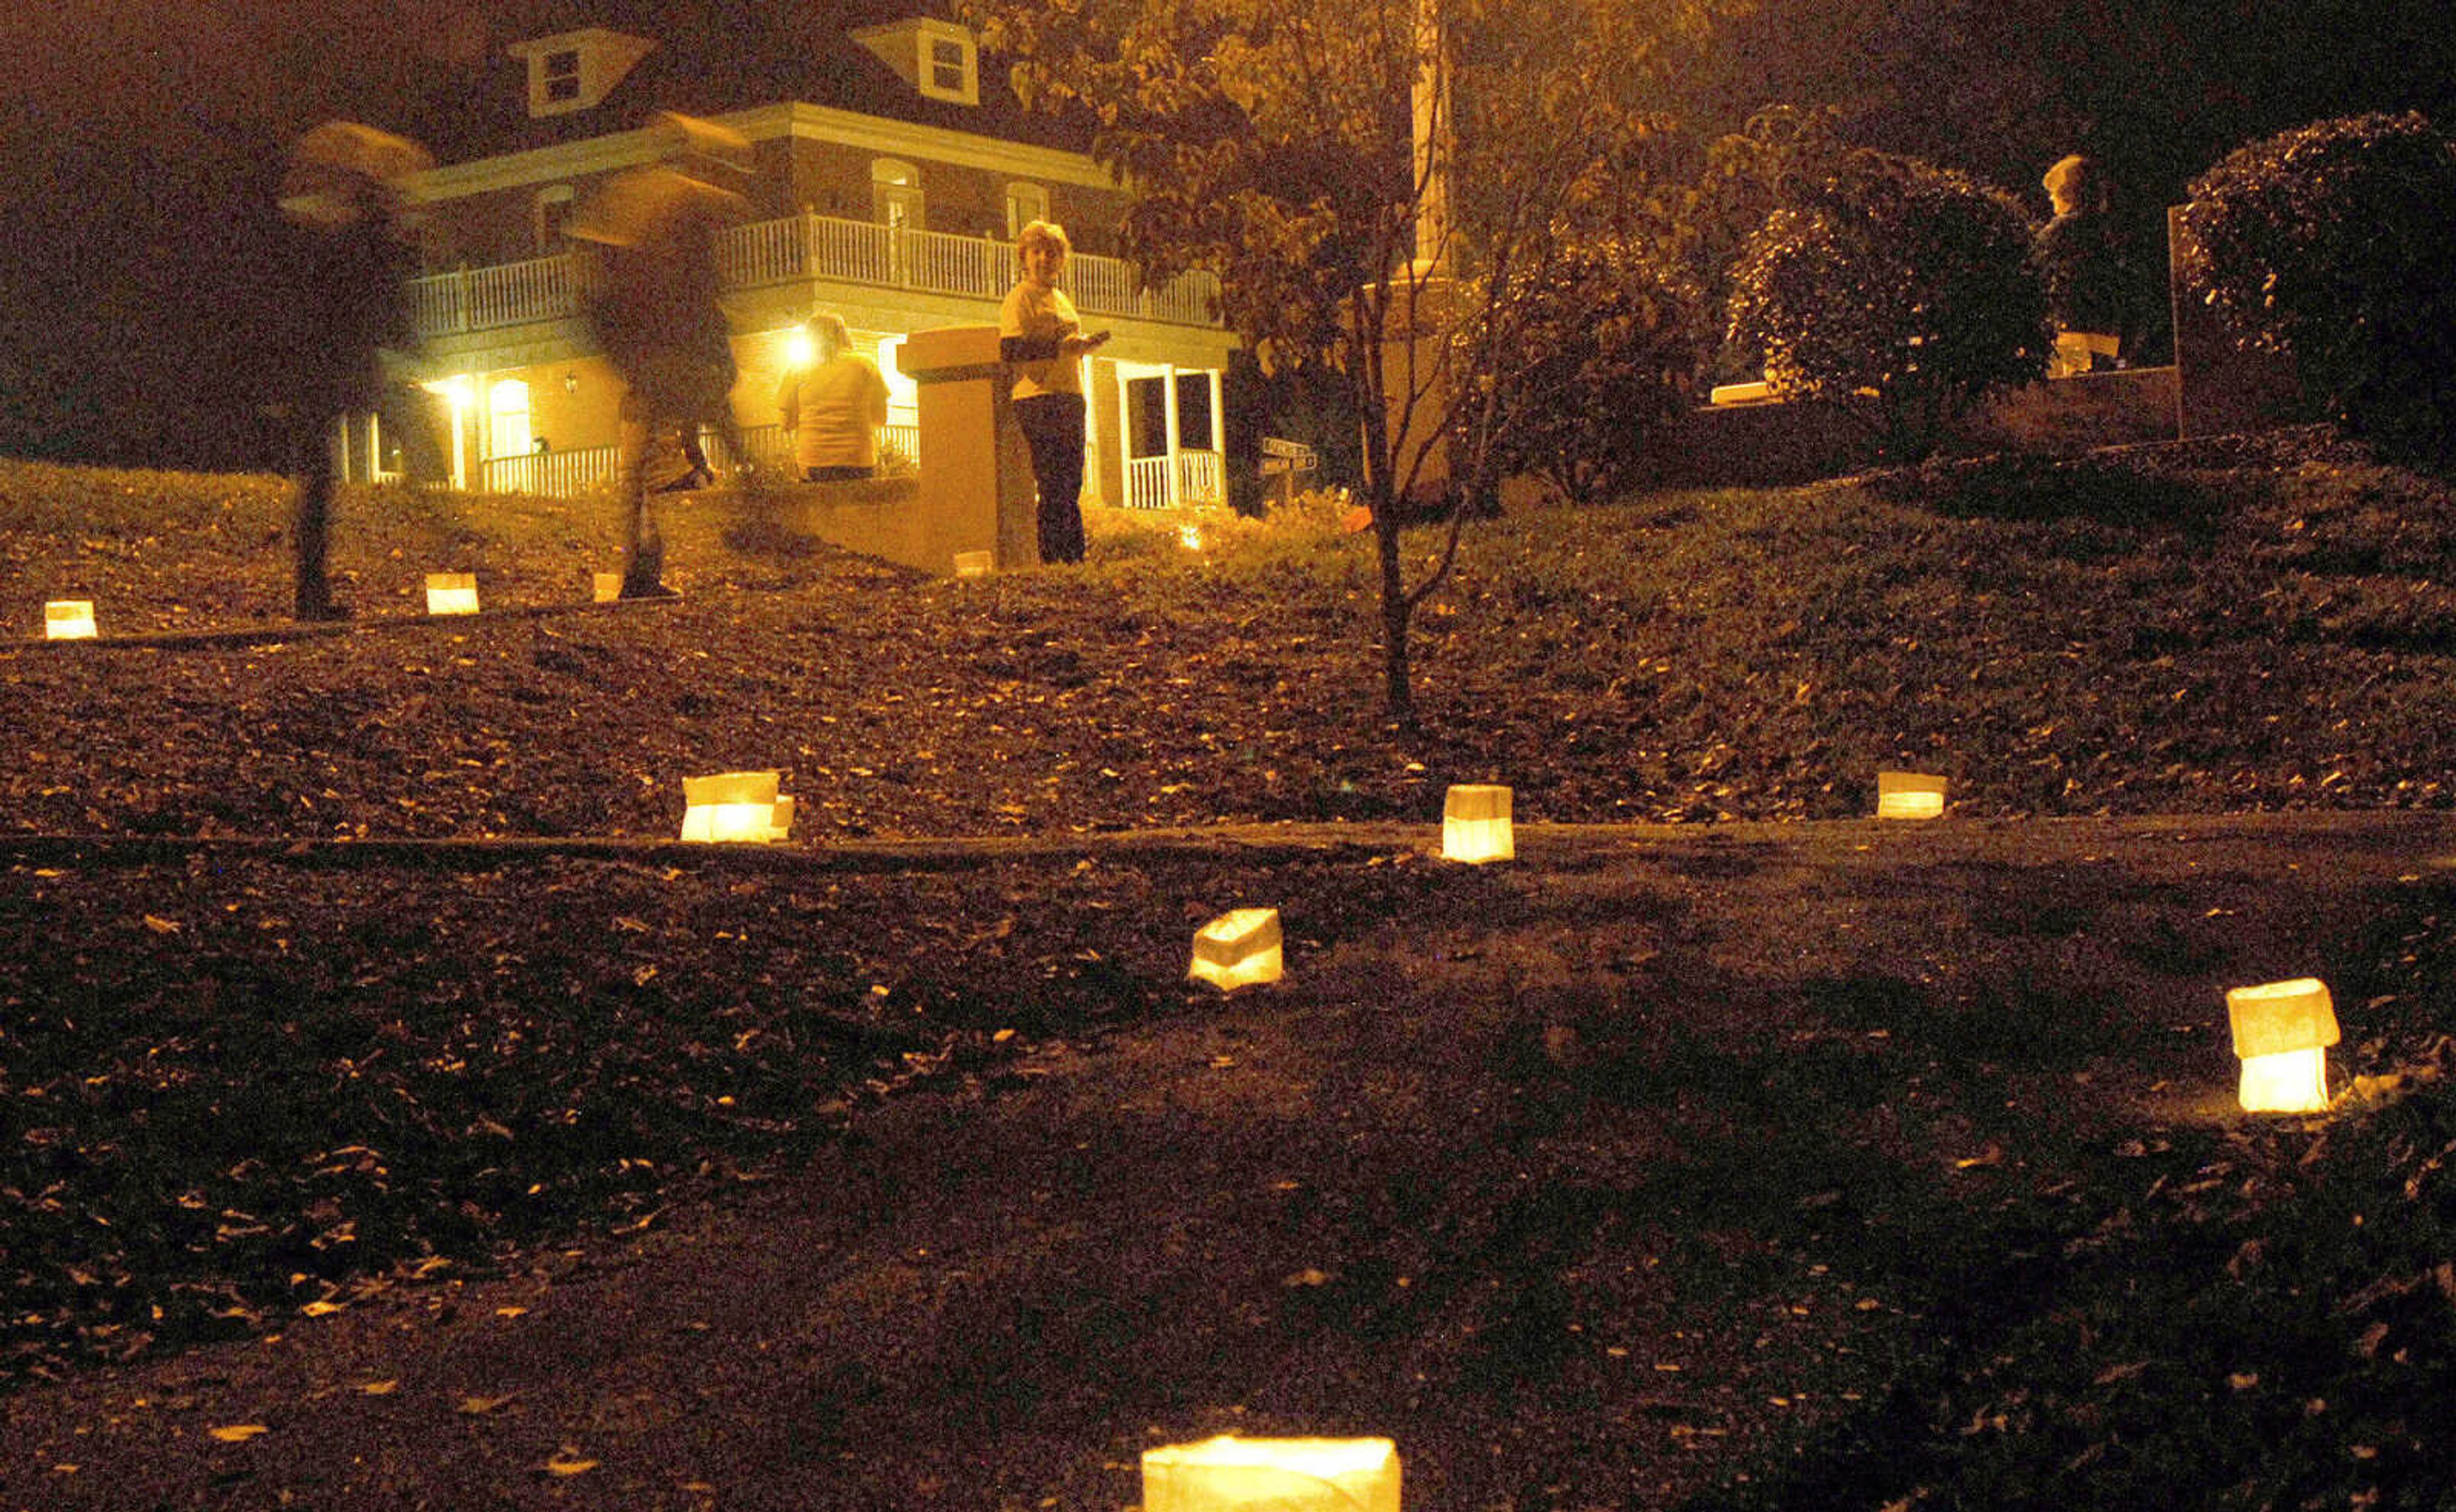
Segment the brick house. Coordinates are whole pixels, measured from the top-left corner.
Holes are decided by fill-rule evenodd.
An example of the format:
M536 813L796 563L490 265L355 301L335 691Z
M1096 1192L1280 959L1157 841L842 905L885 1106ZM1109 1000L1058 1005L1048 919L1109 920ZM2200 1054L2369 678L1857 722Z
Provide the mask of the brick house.
M418 182L427 274L413 286L429 387L446 401L455 480L465 487L574 494L610 474L620 386L578 318L573 260L562 228L600 181L659 155L658 112L670 109L714 121L750 143L748 173L732 185L751 201L751 221L729 232L722 253L739 369L734 409L754 456L784 453L774 397L808 315L821 308L839 314L891 383L890 447L916 456L913 395L894 360L906 335L941 326L992 325L1015 272L1013 235L1034 217L1064 223L1076 249L1067 282L1088 326L1115 332L1087 373L1092 417L1086 499L1132 507L1224 501L1222 375L1236 339L1218 322L1207 276L1147 290L1115 252L1115 231L1130 195L1064 129L1027 113L983 65L972 34L914 0L846 0L788 27L755 21L749 8L602 4L586 16L551 4L528 7L534 27L450 80L448 128L429 131L442 160ZM344 439L354 476L381 475L394 451L367 420Z

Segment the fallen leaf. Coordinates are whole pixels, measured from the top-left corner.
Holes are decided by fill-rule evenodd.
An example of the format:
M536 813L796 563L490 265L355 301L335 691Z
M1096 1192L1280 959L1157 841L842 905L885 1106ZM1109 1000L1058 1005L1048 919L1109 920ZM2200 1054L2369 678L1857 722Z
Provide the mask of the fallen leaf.
M482 1415L493 1411L513 1400L515 1393L493 1397L472 1396L461 1398L456 1408L457 1412L463 1415Z
M303 1305L300 1310L303 1315L310 1317L322 1317L344 1310L345 1304L319 1299Z
M143 922L150 931L159 934L170 934L178 932L183 927L178 922L158 917L149 913L143 916Z
M559 1476L571 1476L581 1474L595 1468L600 1463L596 1460L570 1457L573 1452L567 1446L554 1458L545 1462L544 1468L548 1473Z
M209 1429L210 1436L216 1440L227 1442L242 1442L268 1432L270 1428L260 1424L239 1424L213 1427Z
M361 1394L372 1396L389 1395L396 1391L399 1384L398 1379L387 1379L366 1382L358 1388Z

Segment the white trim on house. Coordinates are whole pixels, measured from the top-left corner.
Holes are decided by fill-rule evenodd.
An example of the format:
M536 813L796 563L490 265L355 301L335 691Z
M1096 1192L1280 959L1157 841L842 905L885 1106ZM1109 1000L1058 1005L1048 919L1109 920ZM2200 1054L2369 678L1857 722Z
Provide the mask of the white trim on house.
M1132 186L1084 154L1002 140L979 134L894 121L793 101L713 116L714 122L754 142L801 138L864 149L882 155L955 163L1020 178L1107 190L1130 190ZM607 133L549 147L523 150L424 171L408 181L415 197L427 203L615 171L662 159L671 138L658 127Z

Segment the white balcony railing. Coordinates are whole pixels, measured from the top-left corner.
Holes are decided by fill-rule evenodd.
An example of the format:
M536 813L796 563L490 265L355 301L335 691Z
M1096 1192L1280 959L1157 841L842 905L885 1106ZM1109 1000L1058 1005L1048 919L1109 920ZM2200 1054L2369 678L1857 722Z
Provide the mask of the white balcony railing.
M803 215L730 228L719 242L719 265L728 288L754 288L805 279L825 279L990 299L999 298L1013 280L1013 252L1010 242ZM420 337L433 337L571 317L580 312L576 259L557 255L421 277L411 282L413 310ZM1218 283L1208 273L1182 274L1159 289L1143 290L1132 263L1080 253L1070 259L1070 281L1075 304L1087 315L1125 316L1171 323L1218 327Z

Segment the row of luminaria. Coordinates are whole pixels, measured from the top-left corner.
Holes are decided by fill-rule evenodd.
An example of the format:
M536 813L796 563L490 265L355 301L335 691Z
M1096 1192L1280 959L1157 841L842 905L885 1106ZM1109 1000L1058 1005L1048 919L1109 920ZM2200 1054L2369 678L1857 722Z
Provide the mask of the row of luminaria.
M428 573L423 580L427 613L431 616L473 615L480 612L478 584L475 573ZM92 600L56 600L45 603L44 634L46 640L58 641L94 639L98 634L95 604ZM597 603L611 602L618 598L622 577L619 573L592 573L592 598Z
M2239 1101L2249 1112L2310 1113L2326 1110L2324 1049L2339 1042L2340 1032L2326 988L2314 978L2230 990L2227 1002L2235 1050L2242 1063ZM681 839L693 842L769 842L787 838L794 800L779 792L777 771L726 773L686 780L686 808ZM1282 942L1276 909L1241 908L1215 920L1197 934L1191 975L1227 989L1278 980L1282 971ZM1442 856L1448 861L1478 865L1514 859L1511 788L1496 785L1454 785L1445 794ZM1943 815L1947 780L1934 774L1879 771L1876 810L1878 819L1929 819ZM479 611L474 574L430 574L425 581L429 614L470 614ZM92 638L96 632L91 601L56 601L46 605L46 631L50 639ZM611 598L620 581L602 573L595 586L600 600Z

